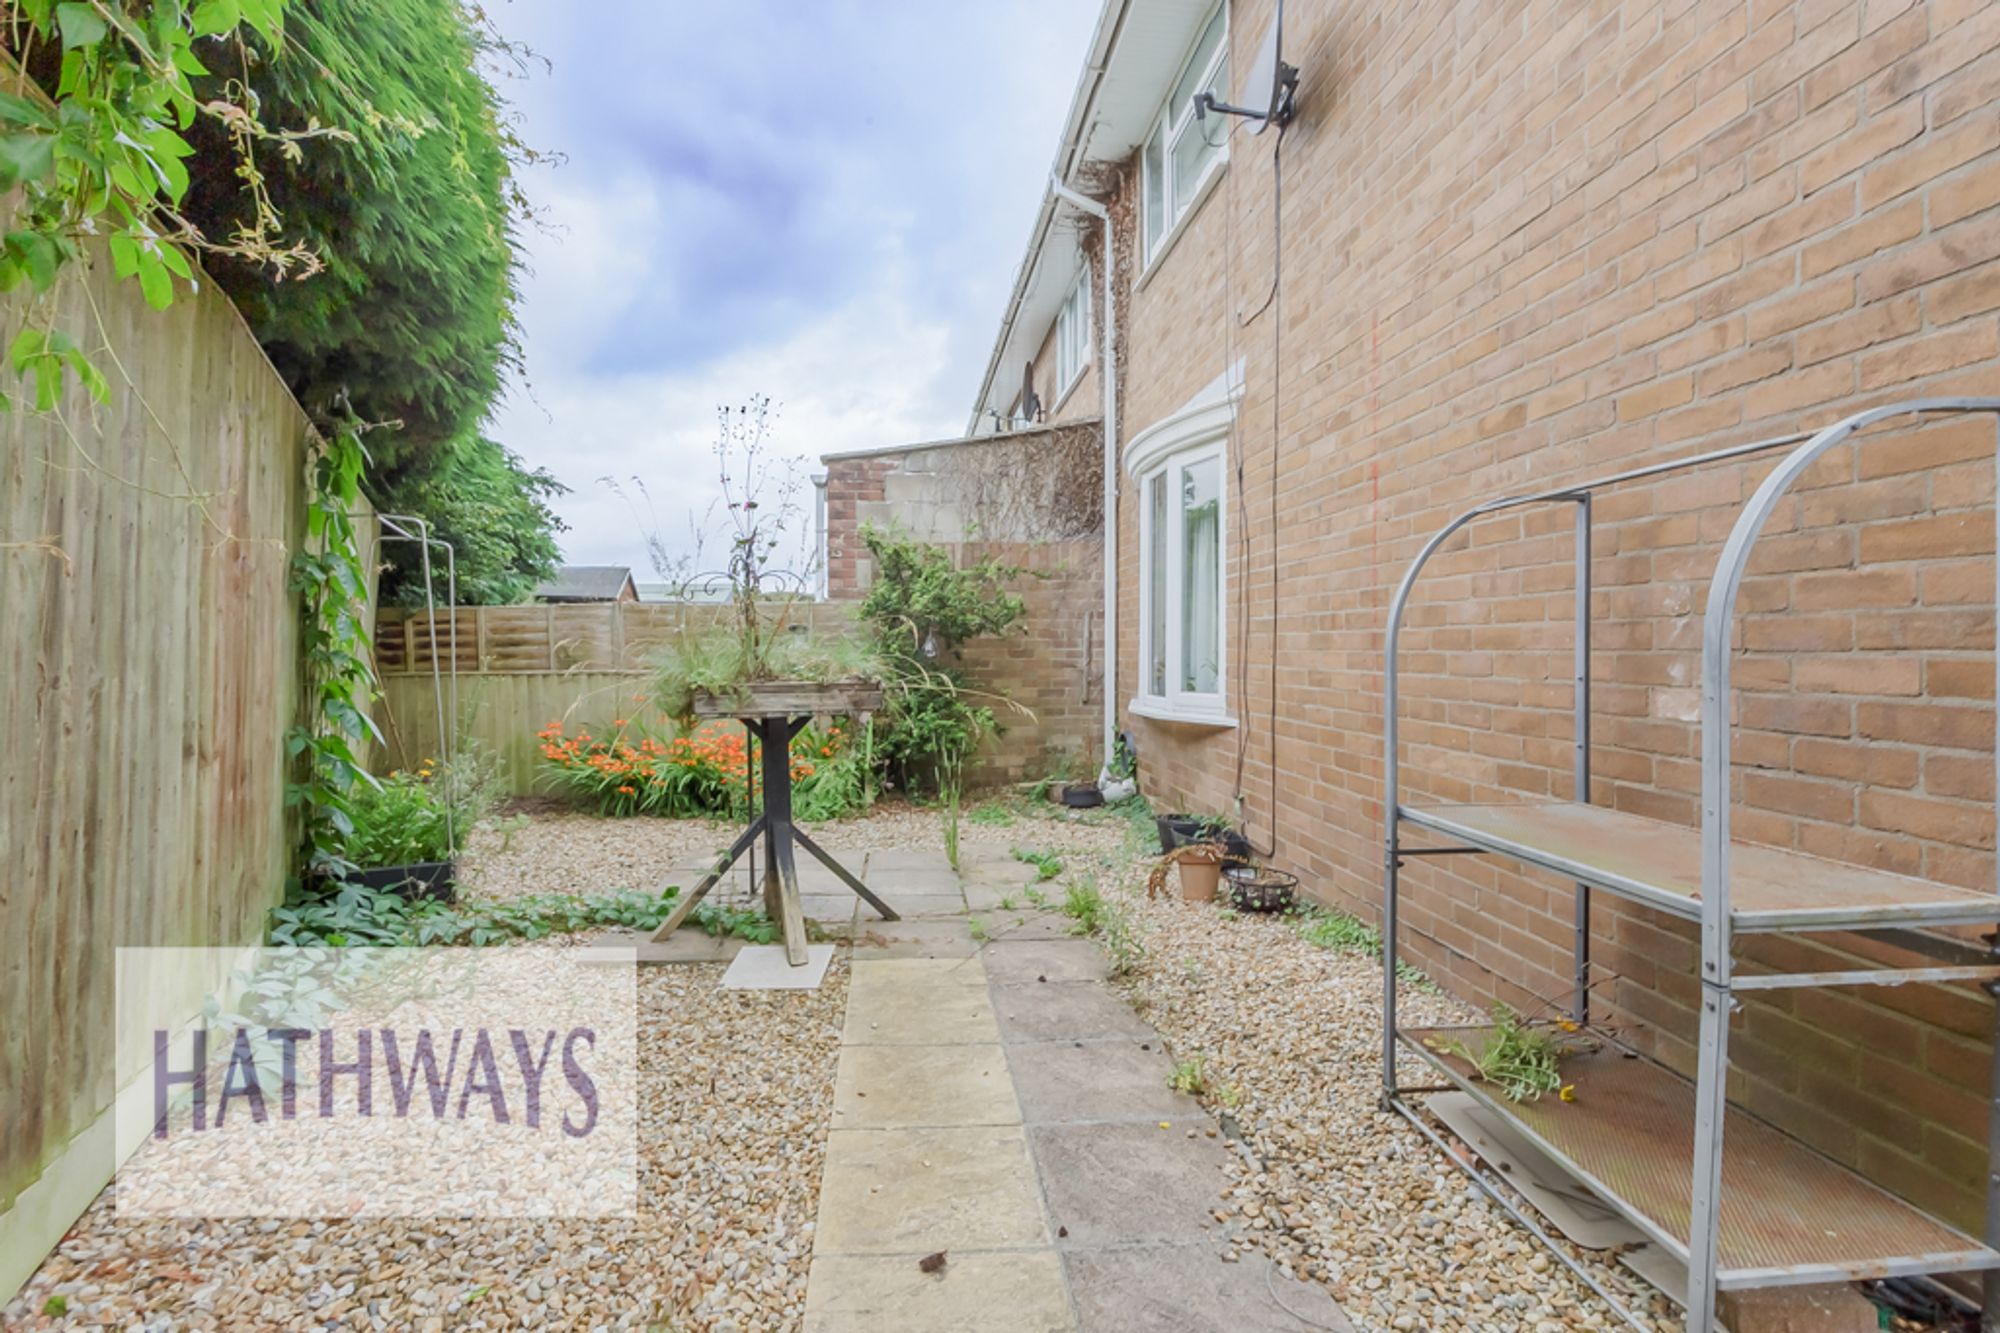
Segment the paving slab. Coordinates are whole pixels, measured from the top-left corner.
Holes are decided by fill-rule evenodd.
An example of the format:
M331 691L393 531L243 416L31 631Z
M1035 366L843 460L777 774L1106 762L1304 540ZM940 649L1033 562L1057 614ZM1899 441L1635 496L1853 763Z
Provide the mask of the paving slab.
M973 957L932 959L924 958L874 958L857 952L851 969L850 1005L857 994L877 986L892 986L920 980L986 989L986 975L979 960Z
M940 1251L1048 1246L1050 1237L1024 1135L1019 1126L830 1131L813 1250L817 1254L925 1254Z
M789 962L784 945L752 945L740 950L725 972L720 983L724 990L816 990L822 982L837 947L829 943L808 945L806 963L794 966Z
M853 938L855 959L930 958L970 958L980 950L962 919L907 920L894 922L882 921L869 912L858 918Z
M1091 1121L1166 1121L1183 1130L1212 1123L1198 1101L1167 1086L1173 1064L1154 1038L1151 1051L1132 1040L1064 1043L1010 1045L1007 1054L1022 1112L1028 1124Z
M919 1254L877 1257L816 1254L811 1264L804 1328L810 1333L1063 1333L1075 1327L1064 1292L1061 1262L1051 1249L947 1255L946 1265L936 1274L924 1274L918 1267Z
M1018 1125L1022 1118L1001 1046L959 1045L940 1046L842 1046L837 1068L834 1098L834 1127L847 1129L937 1126Z
M1005 910L1028 910L1031 906L1026 898L1020 881L1007 882L967 877L962 884L962 892L969 910L980 912L995 912ZM1003 901L1012 903L1012 907L1004 910L1000 905Z
M1102 951L1094 941L1073 938L1054 941L1042 941L1001 938L985 949L984 960L987 974L992 983L1001 985L1039 982L1100 981L1109 978L1109 964Z
M966 915L965 899L957 893L919 893L871 885L882 899L905 920L956 918Z
M1035 910L996 913L984 918L994 942L1012 944L1075 940L1080 938L1075 932L1075 920L1055 911Z
M919 895L930 896L948 896L963 901L958 879L948 868L940 871L918 870L892 870L872 872L863 879L868 887L882 897L892 901L899 896Z
M1063 1262L1082 1333L1182 1333L1197 1329L1229 1330L1233 1333L1351 1333L1354 1327L1324 1287L1284 1277L1270 1260L1253 1251L1244 1251L1236 1262L1222 1262L1213 1241L1189 1244L1116 1249L1078 1250L1064 1253Z
M1040 873L1035 866L1015 858L1008 853L969 853L961 857L960 876L969 883L976 880L1019 885L1027 883Z
M924 871L951 877L956 875L941 849L897 847L871 849L867 852L865 864L869 873Z
M1223 1239L1211 1214L1229 1180L1224 1171L1228 1153L1219 1139L1186 1136L1192 1122L1174 1122L1171 1129L1161 1129L1157 1121L1032 1126L1028 1132L1051 1222L1067 1231L1061 1247L1083 1247Z
M1003 1043L1096 1041L1117 1038L1157 1043L1157 1035L1123 1000L1100 985L1089 983L1030 983L992 987L991 1000Z
M850 993L842 1039L846 1045L892 1045L997 1044L1001 1037L987 989L963 984L956 979L911 977L897 980L880 980Z
M711 936L697 927L689 925L678 930L665 942L653 943L650 931L619 927L608 930L588 941L593 947L632 950L639 965L729 963L747 943L739 938Z

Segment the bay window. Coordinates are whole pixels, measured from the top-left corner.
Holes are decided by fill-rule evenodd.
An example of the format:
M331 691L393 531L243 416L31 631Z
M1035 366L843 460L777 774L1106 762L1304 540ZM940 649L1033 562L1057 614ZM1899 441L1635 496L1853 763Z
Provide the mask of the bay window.
M1171 453L1140 477L1141 576L1140 691L1133 708L1142 714L1192 721L1225 721L1225 532L1226 450L1222 440Z

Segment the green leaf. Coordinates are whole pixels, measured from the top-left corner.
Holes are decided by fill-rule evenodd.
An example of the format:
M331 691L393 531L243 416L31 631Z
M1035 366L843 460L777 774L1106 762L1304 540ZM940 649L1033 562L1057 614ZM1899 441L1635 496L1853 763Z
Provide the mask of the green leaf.
M33 128L48 130L54 129L55 123L44 107L24 97L0 91L0 122L23 125Z
M23 327L9 345L9 362L17 372L25 371L27 364L42 352L46 344L46 336L40 328Z
M172 278L168 271L156 256L149 253L142 253L139 260L138 277L142 292L148 304L157 310L164 310L172 304L174 298Z
M100 14L88 3L68 2L56 5L56 12L64 50L68 50L96 44L106 36L109 29Z
M53 240L44 233L27 228L8 233L5 243L8 253L18 259L37 291L45 291L53 284L61 263L61 254Z
M107 377L79 350L73 349L64 354L64 359L88 392L101 404L108 404L110 400L110 388Z
M115 234L108 239L108 247L113 261L115 274L120 277L131 277L138 271L140 250L138 243L128 236Z
M38 133L0 134L0 189L9 189L21 183L39 180L52 169L54 158L54 136Z
M199 37L218 35L234 29L241 20L241 10L237 0L204 0L194 11L192 23L195 35Z
M56 357L44 355L36 358L32 365L37 410L50 411L56 407L60 399L62 383L61 363Z

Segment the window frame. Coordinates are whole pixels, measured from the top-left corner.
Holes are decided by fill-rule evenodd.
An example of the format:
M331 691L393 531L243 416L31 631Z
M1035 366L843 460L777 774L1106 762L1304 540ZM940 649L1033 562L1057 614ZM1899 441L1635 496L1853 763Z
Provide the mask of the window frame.
M1226 437L1203 440L1175 449L1150 462L1135 478L1139 491L1139 675L1131 709L1138 714L1166 720L1233 726L1227 710L1229 680L1228 603L1229 505L1228 441ZM1217 633L1217 688L1211 692L1185 690L1181 685L1185 646L1185 594L1186 588L1185 507L1181 499L1184 473L1189 466L1214 461L1218 480L1216 581ZM1154 567L1151 486L1164 477L1167 496L1165 626L1153 624L1152 598ZM1164 647L1166 667L1164 694L1152 689L1151 668L1155 645Z
M1201 124L1194 117L1192 96L1176 117L1172 91L1186 80L1210 24L1220 17L1222 26L1217 48L1194 85L1197 94L1212 87L1218 75L1227 70L1230 54L1230 19L1228 1L1224 0L1203 19L1169 86L1170 90L1141 144L1140 236L1143 274L1165 253L1187 219L1197 212L1213 179L1228 163L1230 138L1227 132L1206 158L1194 184L1187 191L1187 204L1176 211L1174 150L1187 133L1202 133ZM1157 231L1153 226L1151 202L1154 192L1155 174L1150 151L1156 139L1159 143L1158 195L1161 218Z
M1094 315L1090 266L1085 262L1058 312L1055 328L1055 387L1052 397L1053 405L1059 406L1093 363L1091 329ZM1074 357L1074 363L1065 371L1065 362Z

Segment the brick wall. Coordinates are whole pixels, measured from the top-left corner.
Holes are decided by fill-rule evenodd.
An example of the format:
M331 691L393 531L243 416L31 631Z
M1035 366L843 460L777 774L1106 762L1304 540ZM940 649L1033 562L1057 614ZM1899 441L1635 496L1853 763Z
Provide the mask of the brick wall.
M860 536L863 525L873 523L946 548L961 565L991 556L1023 571L1013 586L1027 607L1015 633L966 644L962 662L974 687L990 693L1002 731L983 746L966 778L974 787L1042 778L1072 758L1095 765L1101 715L1101 666L1103 649L1100 480L1101 428L1095 420L1072 420L1061 426L863 455L833 456L823 460L827 473L829 590L833 601L855 602L866 595L874 571Z
M883 501L885 477L897 464L895 455L850 457L826 460L825 502L827 587L829 600L840 601L858 599L864 591L862 581L866 553L859 540L861 505Z
M1253 835L1328 900L1374 916L1380 903L1382 630L1389 593L1423 539L1465 506L1507 492L1827 423L1862 406L1924 394L2000 392L2000 7L1989 3L1412 0L1408 5L1290 5L1286 54L1304 69L1299 116L1281 143L1237 133L1227 174L1152 271L1134 275L1129 205L1121 256L1126 436L1169 414L1241 356L1248 385L1232 439L1244 481L1229 593L1248 626L1231 647L1233 732L1129 720L1156 803L1226 809L1239 746L1248 757L1244 810ZM1778 513L1743 594L1735 749L1738 836L1960 883L1993 885L1993 426L1983 419L1878 435L1825 461ZM1731 1091L1743 1102L1918 1201L1974 1226L1981 1212L1991 1005L1969 988L1782 993L1744 1006ZM1513 513L1476 526L1435 562L1410 613L1404 711L1409 794L1457 800L1570 790L1570 512ZM1594 800L1661 818L1695 822L1699 615L1720 543L1768 462L1712 470L1607 494L1597 505ZM1531 1006L1567 994L1570 887L1481 857L1411 867L1406 900L1414 960L1459 993ZM1692 1063L1695 942L1678 923L1604 903L1598 916L1599 1006L1625 1035L1684 1069ZM1749 945L1747 955L1815 967L1882 950L1840 937ZM1234 73L1240 87L1270 0L1232 5ZM1282 152L1284 246L1279 300L1258 312L1272 281L1273 150ZM1137 598L1124 598L1119 629L1122 699L1134 686ZM1137 587L1136 510L1120 511L1121 585Z

